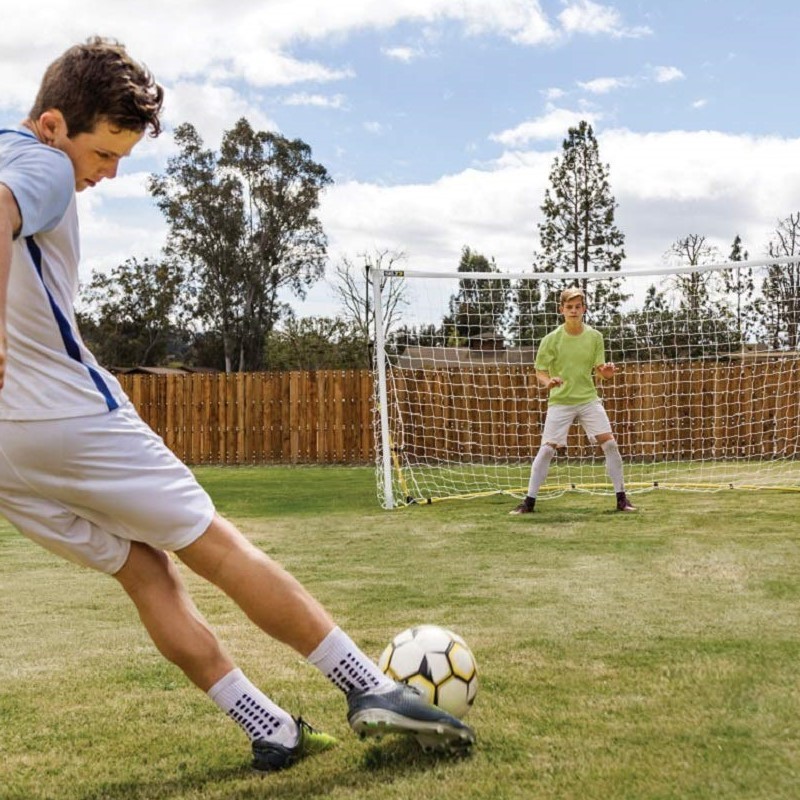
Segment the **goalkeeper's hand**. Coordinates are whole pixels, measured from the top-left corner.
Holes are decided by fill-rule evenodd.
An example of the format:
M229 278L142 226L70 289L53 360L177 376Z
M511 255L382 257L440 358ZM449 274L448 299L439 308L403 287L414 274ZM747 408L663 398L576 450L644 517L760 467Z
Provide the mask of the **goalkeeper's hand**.
M616 371L616 367L614 363L610 362L605 362L607 363L602 364L597 367L597 371L600 376L604 379L610 378L614 375Z

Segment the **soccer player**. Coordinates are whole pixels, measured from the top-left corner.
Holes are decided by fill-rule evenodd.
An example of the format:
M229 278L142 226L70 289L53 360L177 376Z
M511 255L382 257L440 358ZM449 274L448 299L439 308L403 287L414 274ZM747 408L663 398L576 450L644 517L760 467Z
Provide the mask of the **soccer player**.
M583 320L586 308L584 291L578 287L570 287L561 292L559 310L564 319L564 323L543 338L537 351L535 362L538 383L550 393L541 446L532 465L527 495L511 514L533 513L538 492L545 480L553 457L559 447L566 446L568 430L575 421L579 422L590 439L598 444L604 453L607 472L615 489L617 511L632 512L636 510L627 497L624 487L622 459L606 413L595 386L595 375L605 380L615 375L615 364L605 361L603 334L589 326Z
M243 729L251 742L255 770L280 770L308 754L331 746L336 741L280 708L238 669L193 603L168 552L174 552L187 567L226 592L261 630L298 651L347 696L349 726L361 736L395 732L413 735L427 748L450 752L466 752L476 739L471 728L423 700L414 689L390 681L334 622L324 608L296 580L215 512L212 501L188 470L138 416L115 378L100 366L81 341L72 307L78 282L79 247L76 194L116 176L120 163L146 134L159 135L163 91L146 68L132 59L120 43L96 37L68 50L47 68L31 111L18 130L0 131L0 512L27 537L60 556L113 576L131 599L156 647Z

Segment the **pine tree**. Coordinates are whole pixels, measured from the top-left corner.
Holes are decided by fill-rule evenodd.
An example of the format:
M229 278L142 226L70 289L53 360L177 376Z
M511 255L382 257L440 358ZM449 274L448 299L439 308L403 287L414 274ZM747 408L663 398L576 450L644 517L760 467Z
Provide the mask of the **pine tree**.
M754 304L755 288L752 268L744 267L723 271L723 281L726 294L732 297L733 312L740 340L744 343L748 341L752 332L755 322L754 316L755 312ZM737 234L732 244L728 261L735 262L748 261L748 252L743 249L741 237Z
M501 279L479 280L461 277L457 293L450 298L449 313L443 320L443 326L448 336L449 344L455 346L478 346L481 339L504 340L510 290L509 281ZM496 265L481 254L474 252L468 247L464 247L458 269L459 273L483 272L498 272Z
M562 154L555 159L550 175L551 188L546 190L542 210L545 220L538 225L541 249L535 260L539 271L567 271L571 272L618 271L625 256L623 233L616 227L614 219L617 205L612 194L609 181L609 167L601 162L598 144L591 125L582 120L577 127L570 128L562 146ZM613 318L626 298L620 291L618 281L606 279L596 286L584 279L581 284L586 293L594 324L604 324ZM561 287L548 285L543 291L545 305L553 304Z

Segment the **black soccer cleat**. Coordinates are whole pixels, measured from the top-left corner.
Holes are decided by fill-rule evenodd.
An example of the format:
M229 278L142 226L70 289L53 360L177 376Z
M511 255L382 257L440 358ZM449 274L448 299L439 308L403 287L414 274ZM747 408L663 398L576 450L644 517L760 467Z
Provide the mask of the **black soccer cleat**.
M617 493L617 502L616 511L629 513L637 511L636 507L633 506L627 497L626 493L623 491Z
M518 515L530 513L533 513L535 508L535 499L528 496L526 496L513 510L508 513L511 515Z
M348 694L348 721L352 729L361 737L378 737L390 733L413 735L426 752L438 752L460 755L465 755L476 741L474 731L458 719L439 708L426 702L415 687L400 683L387 691L367 690Z
M252 742L252 749L253 755L252 768L259 772L272 772L281 770L289 767L304 757L329 749L337 743L337 739L329 735L316 730L301 718L295 718L298 729L298 739L294 746L290 747L266 740L257 740Z

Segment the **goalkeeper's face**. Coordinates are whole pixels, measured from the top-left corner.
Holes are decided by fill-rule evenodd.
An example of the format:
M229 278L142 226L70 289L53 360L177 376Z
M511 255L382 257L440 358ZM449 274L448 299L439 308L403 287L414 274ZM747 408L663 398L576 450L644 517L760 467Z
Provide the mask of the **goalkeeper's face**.
M577 296L562 303L560 307L560 311L566 322L581 322L586 309L582 296Z

